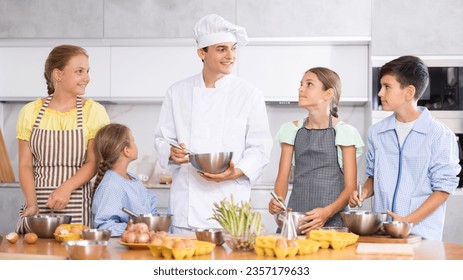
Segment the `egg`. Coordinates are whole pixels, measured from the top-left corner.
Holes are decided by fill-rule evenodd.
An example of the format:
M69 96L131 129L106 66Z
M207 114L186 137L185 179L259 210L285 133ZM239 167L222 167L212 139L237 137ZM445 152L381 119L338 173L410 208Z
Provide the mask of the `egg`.
M163 243L162 239L158 238L155 238L151 240L150 244L158 246L162 245L162 241Z
M136 236L135 242L138 243L148 243L149 241L149 234L147 233L137 233Z
M128 243L135 243L136 237L136 233L131 231L129 232L128 232L125 238L125 242Z
M180 239L176 238L173 242L172 248L175 249L182 249L186 248L184 241Z
M37 243L35 242L39 239L38 238L37 234L33 233L26 233L24 237L24 241L28 244L32 244Z
M275 242L275 248L287 248L288 246L286 241L282 238L278 238Z
M189 239L185 239L184 242L186 248L191 248L195 246L195 244L193 240Z
M19 237L19 235L15 232L11 232L9 233L5 236L5 237L9 243L14 244L18 241Z
M58 235L61 234L67 234L68 232L67 227L64 225L60 225L56 228L54 233ZM66 230L67 232L65 233L61 233L62 230Z
M298 244L296 240L290 239L288 240L287 241L287 246L290 247L298 247Z
M77 234L75 235L80 235L81 233L81 228L78 226L72 226L70 229L70 233Z

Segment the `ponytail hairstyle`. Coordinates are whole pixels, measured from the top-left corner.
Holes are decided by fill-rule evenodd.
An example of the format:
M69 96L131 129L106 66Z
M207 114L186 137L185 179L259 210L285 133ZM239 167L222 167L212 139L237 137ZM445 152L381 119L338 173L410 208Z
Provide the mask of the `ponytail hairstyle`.
M94 149L97 165L97 176L95 180L94 191L98 186L103 178L107 170L111 169L116 162L119 158L124 149L129 146L129 137L130 129L126 126L121 124L114 123L103 126L97 133L94 139Z
M316 67L308 70L304 73L306 74L310 72L316 75L323 85L324 90L333 89L333 96L331 100L330 107L330 111L332 116L338 118L338 106L341 94L341 82L339 77L337 73L330 69L323 67Z
M55 90L53 82L52 73L54 69L58 69L62 71L68 63L72 57L80 55L85 55L88 59L88 55L85 49L82 48L82 47L70 45L61 45L56 47L51 51L46 60L44 70L44 76L46 80L48 95L53 94Z

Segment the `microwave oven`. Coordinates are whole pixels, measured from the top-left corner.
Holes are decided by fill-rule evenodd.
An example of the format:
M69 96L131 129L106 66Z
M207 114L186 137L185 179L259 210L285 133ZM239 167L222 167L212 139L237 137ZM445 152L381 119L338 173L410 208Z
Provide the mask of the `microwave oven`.
M426 107L430 110L443 110L448 111L463 110L463 67L447 66L434 67L428 67L429 77L429 83L425 91L422 96L418 101L418 105ZM379 78L380 67L372 67L372 102L373 110L382 110L380 98L378 97L378 93L381 88Z

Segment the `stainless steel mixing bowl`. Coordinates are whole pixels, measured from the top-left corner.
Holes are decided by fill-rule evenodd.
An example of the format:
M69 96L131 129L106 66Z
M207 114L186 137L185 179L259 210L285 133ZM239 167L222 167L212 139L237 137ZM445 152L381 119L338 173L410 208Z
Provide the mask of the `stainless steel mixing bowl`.
M403 238L407 237L410 233L413 226L413 223L407 222L395 221L391 221L389 222L385 222L383 223L383 227L386 233L395 238Z
M32 232L37 234L41 238L54 238L54 234L55 230L59 225L64 224L70 224L72 219L71 215L50 214L48 215L40 215L30 216L25 218L25 225L28 230Z
M377 232L382 226L387 217L386 213L367 211L349 211L345 212L340 212L341 218L345 226L352 232L359 235L363 236L367 235L371 235Z
M189 154L189 158L191 163L198 171L214 174L218 174L224 172L228 168L234 152L218 152L216 153Z

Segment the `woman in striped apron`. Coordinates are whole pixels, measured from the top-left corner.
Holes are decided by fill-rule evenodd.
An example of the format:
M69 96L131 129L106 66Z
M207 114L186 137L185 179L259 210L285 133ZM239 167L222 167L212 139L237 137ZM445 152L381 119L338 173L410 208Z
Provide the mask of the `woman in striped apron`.
M22 233L27 231L24 225L24 217L39 214L66 214L72 216L72 223L79 223L89 226L91 222L91 205L93 193L90 181L96 172L96 165L93 150L93 139L98 129L109 122L109 118L104 107L90 99L84 101L82 96L85 92L85 88L90 80L88 73L88 57L85 50L76 46L63 45L53 49L45 64L45 77L47 81L49 96L44 100L38 99L25 105L21 110L18 120L17 129L19 144L19 179L26 201L20 210L20 218L17 225L17 232Z
M303 76L299 90L299 106L305 108L309 113L307 118L283 124L278 134L279 141L281 145L281 155L278 175L275 184L275 193L284 202L288 192L289 177L291 169L294 162L294 179L292 191L287 206L296 212L303 212L307 215L303 219L306 223L299 227L303 233L324 226L342 226L342 222L338 213L346 207L351 192L356 189L357 175L357 158L361 156L364 144L360 135L356 129L338 119L337 108L340 97L340 78L333 70L321 67L309 69ZM274 198L269 203L269 213L279 214L284 210Z

